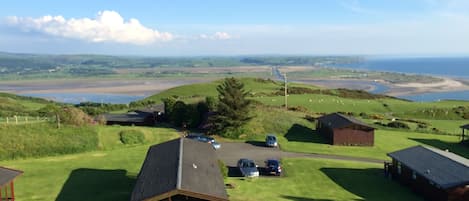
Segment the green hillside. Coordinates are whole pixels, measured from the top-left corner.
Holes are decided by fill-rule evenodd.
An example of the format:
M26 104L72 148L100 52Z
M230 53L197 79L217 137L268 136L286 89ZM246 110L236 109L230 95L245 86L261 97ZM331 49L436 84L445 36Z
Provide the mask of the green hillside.
M288 103L288 107L300 107L306 109L307 112L319 113L342 112L348 112L353 113L358 116L360 113L375 114L389 118L410 118L440 120L464 120L464 115L469 115L469 105L468 101L451 101L429 102L413 102L380 95L375 95L360 91L341 89L321 89L317 87L309 85L294 83L288 83L289 90ZM282 82L261 79L249 78L240 78L245 85L246 90L250 92L250 96L252 99L269 106L284 106L283 86ZM164 98L171 96L175 97L186 102L193 102L202 100L207 96L217 97L216 86L220 84L220 80L212 82L182 86L173 88L144 99L159 102Z
M0 91L0 118L3 117L17 115L30 115L34 114L37 110L51 103L51 102L44 99L29 97L14 95L15 94L1 93Z

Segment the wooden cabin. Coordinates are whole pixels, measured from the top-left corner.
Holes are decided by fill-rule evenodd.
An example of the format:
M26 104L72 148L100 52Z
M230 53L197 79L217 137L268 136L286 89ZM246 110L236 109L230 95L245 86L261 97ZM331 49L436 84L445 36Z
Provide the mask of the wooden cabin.
M16 177L20 176L23 172L19 170L16 170L4 167L0 167L0 201L6 200L13 201L15 200L14 185L14 181Z
M225 187L223 177L221 173L215 151L210 144L184 138L181 138L154 145L150 147L137 179L136 183L131 196L131 201L138 201L147 200L156 201L160 200L171 201L202 201L206 200L213 201L228 201L228 196Z
M392 158L392 163L385 163L385 169L387 174L392 178L398 181L402 184L409 187L415 192L423 196L425 200L434 201L469 201L469 160L465 158L450 152L441 150L434 148L419 145L387 154Z
M318 133L322 135L328 139L332 145L359 146L374 146L374 128L356 119L339 113L332 113L318 118L317 125L316 129Z

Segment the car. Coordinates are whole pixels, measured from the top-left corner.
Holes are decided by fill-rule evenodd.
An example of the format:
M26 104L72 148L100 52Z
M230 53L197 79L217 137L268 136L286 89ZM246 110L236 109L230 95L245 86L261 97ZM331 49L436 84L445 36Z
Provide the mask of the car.
M277 147L278 145L277 139L275 135L271 134L270 134L266 136L265 142L266 146L271 147Z
M208 143L211 144L214 149L220 149L222 145L217 142L216 142L214 138L198 134L190 134L186 136L186 138L196 140L202 142Z
M280 176L282 171L281 165L279 160L273 159L269 159L265 161L265 167L266 173L271 174L278 176Z
M243 177L258 177L259 175L258 167L253 160L243 158L238 161L237 166L239 169Z

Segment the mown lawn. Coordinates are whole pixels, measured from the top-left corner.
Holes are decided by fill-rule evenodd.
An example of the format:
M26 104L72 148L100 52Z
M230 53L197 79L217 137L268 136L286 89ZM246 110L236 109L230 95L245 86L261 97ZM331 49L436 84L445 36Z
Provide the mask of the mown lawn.
M113 150L88 152L84 153L34 159L6 161L0 161L0 166L4 166L17 169L23 170L24 174L17 179L15 183L15 194L18 200L38 201L42 200L46 201L55 200L59 201L88 200L116 201L123 200L129 200L132 189L148 148L151 145L138 145L136 146L128 146ZM177 133L164 131L160 132L156 132L158 139L155 138L154 143L165 141L177 137Z
M272 200L317 201L348 201L352 200L375 201L419 201L423 200L408 189L391 180L385 178L383 174L382 165L376 164L349 162L320 159L283 159L283 165L286 175L280 178L268 177L264 177L252 179L236 178L228 178L227 183L234 184L235 188L228 190L230 200L237 201Z
M469 158L469 148L459 144L459 140L458 136L439 135L410 132L383 130L375 130L375 145L372 147L344 146L334 146L327 144L325 139L317 134L312 129L310 133L298 133L292 132L280 137L279 138L281 148L287 151L311 153L318 153L353 156L389 160L386 154L401 149L417 145L423 145L432 146L443 150L447 149L464 157Z

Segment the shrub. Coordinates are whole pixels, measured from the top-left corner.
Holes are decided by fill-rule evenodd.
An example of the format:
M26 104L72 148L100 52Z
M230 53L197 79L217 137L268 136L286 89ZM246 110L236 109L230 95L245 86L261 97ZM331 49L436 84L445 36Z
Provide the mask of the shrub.
M228 169L224 162L222 160L218 160L218 164L221 172L225 180L228 176Z
M58 110L58 114L60 119L60 123L65 124L77 126L82 126L87 125L93 122L92 118L80 109L73 107L64 107Z
M426 129L428 126L425 124L420 123L416 125L419 127L417 128L422 129Z
M124 130L124 131L119 132L120 140L123 144L131 145L136 144L143 144L145 141L145 137L143 132L136 130Z
M392 121L394 122L389 122L387 125L388 127L397 128L410 129L410 127L405 123L397 121Z

